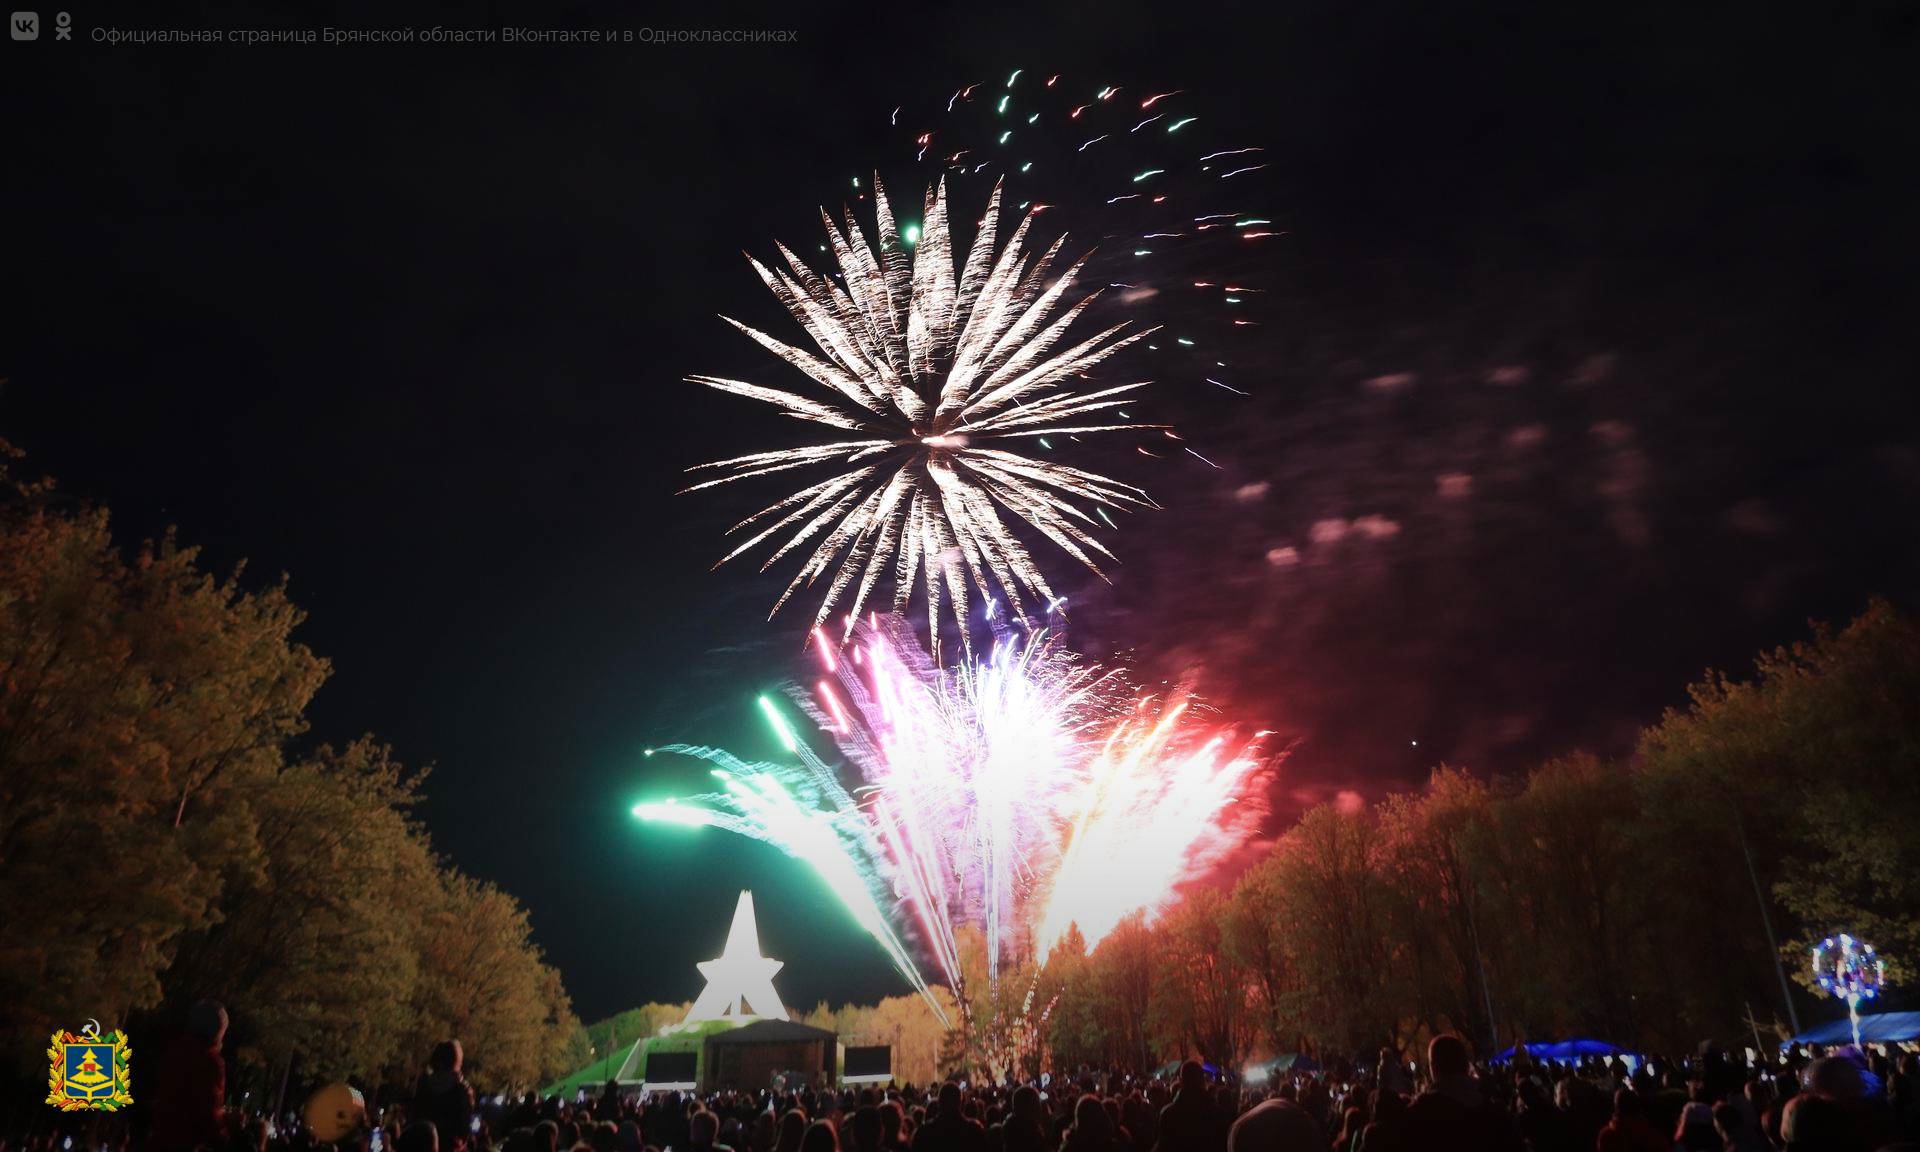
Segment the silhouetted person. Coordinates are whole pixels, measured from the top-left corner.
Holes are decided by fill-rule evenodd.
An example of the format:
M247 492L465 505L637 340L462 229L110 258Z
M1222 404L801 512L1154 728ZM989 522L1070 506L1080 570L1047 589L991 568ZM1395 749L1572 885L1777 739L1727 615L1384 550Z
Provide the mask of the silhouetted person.
M1341 1126L1332 1141L1331 1146L1334 1152L1351 1152L1367 1122L1365 1109L1357 1104L1351 1104L1343 1110Z
M439 1137L437 1128L430 1122L425 1120L415 1120L405 1131L396 1143L396 1152L439 1152Z
M1530 1078L1519 1081L1517 1093L1521 1108L1518 1122L1521 1134L1532 1152L1592 1152L1591 1140L1583 1147L1576 1148L1571 1135L1571 1126L1566 1116L1555 1107L1539 1083Z
M1570 1145L1577 1152L1593 1152L1599 1133L1605 1126L1611 1114L1611 1105L1604 1091L1592 1082L1578 1077L1569 1077L1560 1081L1554 1088L1555 1101L1568 1129Z
M734 1152L730 1146L718 1143L719 1118L712 1112L702 1108L694 1112L689 1121L689 1147L692 1152Z
M1408 1109L1400 1147L1409 1152L1520 1152L1523 1146L1515 1128L1502 1112L1488 1104L1476 1079L1471 1074L1467 1048L1457 1036L1436 1036L1429 1046L1428 1060L1431 1082Z
M1920 1053L1909 1051L1901 1054L1896 1069L1888 1079L1888 1093L1890 1106L1902 1137L1907 1141L1920 1140Z
M1038 1090L1031 1085L1022 1085L1012 1094L1010 1110L1001 1127L1001 1147L1004 1152L1053 1152L1057 1146L1052 1142L1050 1129Z
M415 1089L412 1114L415 1119L430 1122L437 1129L440 1152L452 1152L468 1140L474 1108L474 1092L462 1076L463 1052L458 1041L449 1039L437 1044L430 1055L428 1071L418 1081Z
M1679 1114L1673 1134L1674 1147L1682 1152L1723 1152L1721 1137L1714 1125L1711 1105L1698 1099L1687 1102Z
M1408 1069L1394 1049L1382 1047L1378 1052L1376 1070L1376 1081L1380 1087L1406 1097L1413 1096L1414 1085Z
M800 1146L802 1152L839 1152L837 1135L832 1124L824 1120L816 1120L807 1127Z
M1100 1098L1091 1093L1079 1097L1074 1110L1074 1119L1062 1146L1062 1152L1114 1152L1127 1147L1117 1137L1113 1120Z
M904 1110L898 1101L889 1100L880 1105L879 1112L883 1136L883 1147L889 1152L907 1152L910 1146L905 1130L906 1118Z
M842 1141L844 1152L883 1152L884 1133L878 1107L869 1103L861 1106L854 1112L846 1127L847 1137Z
M1722 1152L1768 1152L1766 1140L1745 1109L1729 1101L1723 1101L1713 1106L1712 1118Z
M1845 1108L1836 1100L1811 1092L1804 1092L1787 1101L1782 1116L1781 1133L1787 1152L1867 1152L1867 1147L1857 1136L1854 1125Z
M1328 1141L1320 1124L1295 1103L1283 1100L1268 1100L1249 1110L1231 1125L1226 1142L1227 1152L1304 1152L1329 1148Z
M270 1140L270 1135L267 1121L261 1117L247 1120L235 1135L233 1147L236 1152L267 1152Z
M1136 1089L1128 1093L1122 1105L1123 1121L1130 1141L1136 1149L1150 1150L1157 1141L1157 1119L1158 1111L1147 1098Z
M1359 1141L1351 1152L1399 1152L1407 1105L1406 1097L1396 1091L1381 1087L1373 1090L1371 1097L1371 1119L1361 1131Z
M947 1081L938 1092L936 1112L913 1136L912 1152L986 1152L988 1144L984 1126L965 1116L962 1110L962 1094L957 1082Z
M807 1125L807 1117L805 1113L796 1108L785 1112L780 1119L775 1147L775 1152L800 1152Z
M200 1146L217 1147L225 1143L225 1065L221 1049L229 1019L222 1005L205 999L191 1007L186 1031L176 1039L161 1067L154 1109L150 1146L154 1152L188 1152Z
M1189 1060L1181 1064L1179 1086L1172 1101L1160 1114L1154 1152L1224 1152L1224 1126L1210 1098L1205 1071L1198 1062Z
M617 1124L621 1117L621 1102L619 1085L616 1079L610 1078L604 1085L600 1094L594 1105L593 1112L594 1119L601 1121L610 1121Z
M1652 1126L1644 1099L1632 1089L1622 1088L1615 1092L1612 1116L1596 1138L1596 1152L1670 1152L1671 1143Z

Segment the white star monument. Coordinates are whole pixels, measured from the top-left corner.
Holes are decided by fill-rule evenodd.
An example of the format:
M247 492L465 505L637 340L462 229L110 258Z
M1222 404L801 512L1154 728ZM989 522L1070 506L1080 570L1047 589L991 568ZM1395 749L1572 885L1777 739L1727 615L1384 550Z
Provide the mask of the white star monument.
M751 892L741 891L722 956L696 965L708 982L690 1010L685 1023L722 1020L760 1018L786 1020L790 1018L771 982L771 978L782 966L782 962L761 956Z

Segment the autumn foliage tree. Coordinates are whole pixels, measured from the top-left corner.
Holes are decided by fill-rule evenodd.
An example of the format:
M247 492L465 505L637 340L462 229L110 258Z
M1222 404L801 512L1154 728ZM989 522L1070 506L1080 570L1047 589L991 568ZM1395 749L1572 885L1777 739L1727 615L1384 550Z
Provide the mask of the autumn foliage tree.
M124 553L112 538L107 511L58 498L47 484L26 482L9 471L18 456L0 442L0 925L0 1028L12 1059L31 1061L52 1031L92 1018L125 1023L162 1022L199 996L217 996L231 1007L237 1051L258 1067L318 1074L401 1072L419 1066L433 1040L459 1034L487 1077L501 1084L530 1083L552 1066L575 1026L564 990L529 938L524 910L505 894L462 875L437 857L411 811L423 773L410 773L373 739L339 749L304 746L306 707L329 673L327 662L292 637L303 619L283 581L255 587L240 570L218 578L170 535Z
M1517 1041L1592 1036L1647 1050L1687 1050L1707 1036L1732 1045L1788 1028L1788 996L1805 1021L1837 1009L1781 982L1805 979L1808 943L1844 929L1877 943L1901 981L1920 945L1920 624L1879 600L1844 628L1817 627L1810 640L1760 656L1750 679L1710 673L1620 761L1579 753L1551 760L1518 778L1490 780L1444 765L1420 788L1366 803L1310 808L1224 895L1203 885L1152 921L1137 919L1095 945L1056 949L1058 1000L1049 1037L1057 1058L1124 1062L1138 1068L1182 1056L1286 1055L1303 1039L1333 1052L1364 1053L1381 1044L1417 1052L1435 1032L1462 1034L1483 1054Z
M1876 942L1904 981L1920 938L1920 623L1879 601L1850 623L1759 657L1751 677L1709 673L1620 760L1573 753L1506 780L1443 766L1418 790L1308 810L1241 876L1193 886L1172 906L1133 916L1091 946L1075 930L1039 966L1012 964L990 983L977 932L963 938L976 1027L949 1035L917 998L814 1013L844 1033L894 1044L916 1076L1014 1061L1058 1068L1114 1062L1142 1070L1183 1055L1229 1063L1291 1051L1300 1041L1354 1054L1451 1030L1484 1051L1516 1041L1591 1035L1646 1049L1689 1048L1704 1036L1732 1042L1822 1006L1782 978L1803 973L1807 943L1842 928ZM658 1027L653 1017L607 1021L605 1039L580 1027L516 900L440 860L413 814L424 778L371 737L338 748L306 742L306 710L329 666L293 637L303 618L284 585L213 575L171 535L123 552L105 514L9 473L15 455L0 443L0 1002L0 1037L15 1061L31 1061L50 1032L92 1018L159 1026L201 996L219 996L234 1012L233 1043L246 1068L268 1075L404 1074L444 1035L463 1039L470 1073L487 1085L528 1085L583 1066L608 1043ZM995 1032L1016 1018L1038 1031Z
M898 1080L926 1084L939 1078L947 1028L924 998L916 994L888 996L869 1006L847 1004L835 1009L822 1002L801 1017L804 1023L834 1031L844 1046L885 1045L892 1048L892 1074ZM956 1014L956 1005L943 987L934 991L950 1021Z
M1920 939L1920 734L1920 623L1877 600L1845 628L1816 627L1811 639L1761 655L1750 680L1712 674L1690 690L1688 707L1673 710L1645 735L1641 748L1642 836L1648 845L1683 844L1691 859L1709 858L1718 866L1689 881L1696 892L1693 925L1669 917L1651 917L1661 952L1694 973L1724 972L1716 988L1702 988L1689 1009L1716 1019L1737 1018L1749 1004L1775 1004L1780 997L1763 928L1769 921L1792 973L1803 974L1808 945L1835 931L1848 931L1874 942L1890 962L1889 979L1907 980ZM1717 929L1729 934L1720 940L1703 939Z
M1045 1010L1043 1066L1065 1075L1086 1064L1152 1069L1186 1056L1228 1065L1299 1050L1368 1055L1381 1045L1416 1054L1438 1032L1461 1034L1483 1055L1515 1042L1595 1037L1647 1051L1687 1051L1708 1036L1730 1046L1778 1037L1788 1026L1783 978L1805 977L1807 944L1842 928L1879 943L1895 980L1909 979L1920 948L1920 704L1920 624L1877 600L1845 628L1817 627L1809 641L1762 655L1749 679L1711 673L1618 760L1578 752L1550 760L1519 777L1489 779L1443 764L1417 789L1310 809L1240 876L1191 885L1169 906L1133 916L1091 947L1076 928L1057 943L1031 985ZM944 1071L978 1066L979 1052L965 1040L946 1043ZM1795 988L1794 1005L1807 1019L1836 1009ZM821 1007L810 1020L859 1021L866 1009ZM985 986L978 933L967 937L973 984ZM1018 997L1029 986L1026 968L1001 979ZM938 1028L930 1014L902 1035L928 1036Z
M1218 1066L1235 1067L1243 1061L1258 1022L1246 1008L1253 988L1251 973L1229 941L1230 907L1227 897L1212 888L1200 888L1178 904L1154 929L1159 946L1149 1013L1161 1046L1189 1051Z

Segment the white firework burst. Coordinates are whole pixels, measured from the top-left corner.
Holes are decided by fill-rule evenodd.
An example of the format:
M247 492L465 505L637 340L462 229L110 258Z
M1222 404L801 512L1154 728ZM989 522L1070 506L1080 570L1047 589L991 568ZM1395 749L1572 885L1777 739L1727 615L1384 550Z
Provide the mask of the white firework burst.
M870 245L849 209L844 232L822 211L839 276L818 275L782 244L786 272L748 261L812 339L819 355L722 317L821 386L816 396L706 375L690 381L774 405L790 416L849 433L847 438L729 458L695 467L724 473L686 491L800 468L834 467L834 475L801 488L728 529L751 534L719 563L772 542L762 572L791 553L812 549L774 606L774 613L801 589L826 580L816 625L843 604L856 615L878 587L890 583L896 609L924 586L930 631L936 636L943 606L965 625L971 594L1002 598L1015 616L1056 599L1045 576L1008 522L1016 518L1099 575L1099 557L1113 556L1094 536L1089 506L1149 505L1144 491L1089 471L1035 458L1021 449L1042 437L1141 429L1114 413L1143 382L1078 390L1091 369L1153 329L1125 333L1125 322L1065 344L1067 330L1099 293L1068 299L1083 258L1048 282L1065 236L1037 256L1024 247L1031 211L996 251L1001 192L996 188L957 274L943 181L927 194L918 244L908 251L879 181L875 181L879 246Z

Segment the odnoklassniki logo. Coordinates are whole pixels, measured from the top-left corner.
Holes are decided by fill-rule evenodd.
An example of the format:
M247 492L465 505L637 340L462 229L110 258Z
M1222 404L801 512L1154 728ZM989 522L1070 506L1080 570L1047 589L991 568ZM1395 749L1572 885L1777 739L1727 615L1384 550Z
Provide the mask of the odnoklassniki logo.
M125 1036L118 1031L101 1033L97 1022L90 1021L80 1032L57 1032L52 1035L49 1050L49 1093L46 1103L63 1111L117 1111L132 1104L130 1063L131 1049Z

